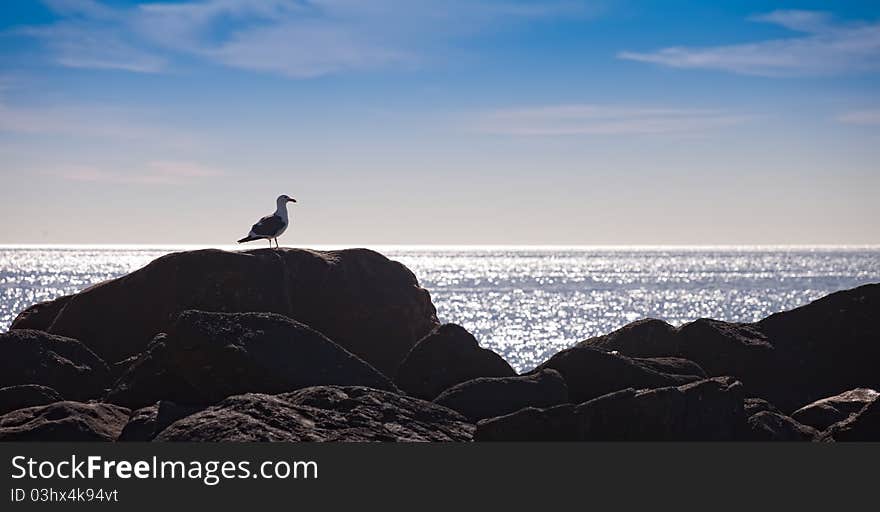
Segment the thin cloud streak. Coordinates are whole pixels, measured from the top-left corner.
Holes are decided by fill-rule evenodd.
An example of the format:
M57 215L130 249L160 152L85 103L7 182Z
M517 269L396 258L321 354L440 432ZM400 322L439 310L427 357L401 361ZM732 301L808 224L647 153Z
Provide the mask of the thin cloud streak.
M9 79L5 80L0 76L0 132L23 134L35 136L46 136L61 135L79 138L105 139L109 141L143 142L168 148L190 148L203 142L199 135L170 127L145 119L144 112L135 110L92 105L63 105L20 106L9 103L3 95L10 89L22 86Z
M481 115L472 126L475 131L490 134L523 136L630 135L673 134L697 134L713 129L741 124L750 120L752 116L736 115L719 110L656 108L640 108L577 104L518 109L498 110Z
M61 66L124 70L129 72L152 73L168 70L178 57L192 57L234 68L274 73L294 78L309 78L338 72L371 70L394 66L410 67L424 59L430 48L452 36L464 37L501 24L563 16L589 16L595 12L581 1L526 2L479 0L413 0L405 2L389 0L360 1L350 0L209 0L180 3L144 3L129 7L115 7L93 0L46 0L47 5L62 19L51 25L21 28L12 32L41 39Z
M70 165L45 173L49 175L71 181L111 184L171 185L185 185L192 184L200 180L223 176L223 172L194 162L184 161L156 161L147 163L142 169L130 171L113 171L85 165Z
M868 110L851 111L838 116L837 120L842 123L846 124L861 125L880 126L880 109L866 109Z
M872 72L880 70L880 23L838 23L828 14L814 11L780 10L750 18L751 21L775 24L803 34L795 37L760 41L754 43L703 47L670 47L651 52L622 51L618 54L618 58L682 69L704 69L725 71L741 74L776 77L814 75L830 75L847 73Z

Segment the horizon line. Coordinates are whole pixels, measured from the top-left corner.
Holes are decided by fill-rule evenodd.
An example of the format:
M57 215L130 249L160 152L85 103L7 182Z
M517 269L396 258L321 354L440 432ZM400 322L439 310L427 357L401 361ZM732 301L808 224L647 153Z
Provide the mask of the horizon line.
M284 246L280 248L301 249L336 250L359 248L391 250L487 250L653 250L665 250L676 249L681 250L710 249L727 250L812 249L880 250L880 243L870 244L831 244L827 243L807 244L620 244L386 244L350 244L312 243ZM200 249L247 250L269 248L255 245L247 246L236 244L140 244L136 243L116 244L86 243L65 243L59 244L47 243L0 243L0 250L25 249L71 250L76 249L159 250L196 250Z

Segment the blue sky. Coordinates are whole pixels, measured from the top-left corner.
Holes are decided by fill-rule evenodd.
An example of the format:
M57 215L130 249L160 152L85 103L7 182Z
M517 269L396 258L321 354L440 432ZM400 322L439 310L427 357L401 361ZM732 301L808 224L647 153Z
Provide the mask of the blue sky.
M279 193L299 198L286 243L562 244L880 243L880 96L880 6L875 2L695 2L454 0L364 1L207 0L184 2L139 2L78 0L8 1L0 12L0 213L4 221L0 243L227 243L240 237L258 217L270 212Z

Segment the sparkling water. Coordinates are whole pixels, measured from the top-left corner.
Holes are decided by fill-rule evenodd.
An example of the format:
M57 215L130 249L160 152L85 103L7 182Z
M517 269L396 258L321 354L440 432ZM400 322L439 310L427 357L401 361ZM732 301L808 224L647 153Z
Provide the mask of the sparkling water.
M502 354L518 371L530 369L561 349L583 339L608 332L639 318L656 317L677 325L703 316L732 321L755 321L774 312L794 308L829 293L880 280L880 246L848 247L451 247L379 246L373 248L407 265L431 293L441 321L459 323L473 333L482 345ZM89 285L130 272L169 252L194 247L0 247L0 330L6 330L17 313L31 304L80 290Z

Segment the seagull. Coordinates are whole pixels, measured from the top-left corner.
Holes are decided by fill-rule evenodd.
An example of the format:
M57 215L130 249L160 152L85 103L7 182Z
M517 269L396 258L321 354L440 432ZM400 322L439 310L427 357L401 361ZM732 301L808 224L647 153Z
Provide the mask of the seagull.
M253 225L251 230L247 236L239 240L238 243L242 243L260 239L267 239L271 249L273 238L277 248L278 244L277 238L283 234L289 223L287 208L287 203L290 202L296 203L296 200L286 195L280 195L276 201L276 211L272 214L261 218L257 223Z

